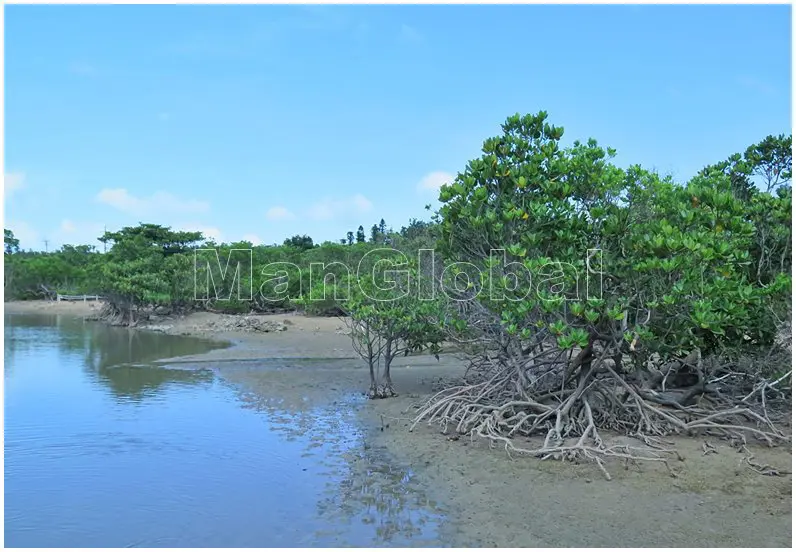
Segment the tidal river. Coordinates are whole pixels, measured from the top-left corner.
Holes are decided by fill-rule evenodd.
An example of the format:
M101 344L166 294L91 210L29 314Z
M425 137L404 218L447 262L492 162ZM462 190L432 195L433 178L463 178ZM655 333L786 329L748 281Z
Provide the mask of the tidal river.
M156 359L201 354L219 346L206 341L116 328L55 315L9 315L4 316L5 466L5 545L11 547L118 547L389 546L440 545L438 531L441 518L413 484L411 472L392 465L368 445L366 433L357 423L358 397L352 397L310 410L280 409L278 400L256 398L209 363L158 365ZM287 369L274 359L260 362L249 361L241 370Z

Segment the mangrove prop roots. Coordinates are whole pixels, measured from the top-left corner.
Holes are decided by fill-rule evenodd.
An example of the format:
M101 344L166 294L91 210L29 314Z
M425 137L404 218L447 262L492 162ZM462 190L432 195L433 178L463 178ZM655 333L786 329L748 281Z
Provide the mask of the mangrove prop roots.
M772 445L790 440L772 421L770 405L775 399L789 398L790 373L773 381L760 381L750 385L748 374L739 374L726 367L708 370L699 355L681 362L680 367L689 366L697 373L694 384L686 388L672 387L663 365L657 369L658 377L636 378L625 372L604 351L594 356L577 355L572 359L559 351L544 351L533 357L511 360L505 357L475 359L468 372L468 380L438 392L421 407L411 428L423 421L440 424L444 432L454 431L458 434L486 438L493 444L501 444L508 453L526 454L543 459L587 459L595 462L606 478L611 479L605 460L612 456L632 463L641 460L663 462L674 476L669 463L680 455L663 440L670 435L712 435L731 440L736 446L744 446L750 438ZM603 432L633 437L639 446L607 444ZM525 446L534 439L515 439L522 436L536 439L537 446Z

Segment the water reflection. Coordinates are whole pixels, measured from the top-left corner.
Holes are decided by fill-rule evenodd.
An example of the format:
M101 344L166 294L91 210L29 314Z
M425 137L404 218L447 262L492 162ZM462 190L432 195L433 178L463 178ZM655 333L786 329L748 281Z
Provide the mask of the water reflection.
M212 381L213 375L205 371L170 369L146 364L158 359L191 354L201 354L223 345L204 340L179 336L172 336L126 328L114 327L73 317L58 315L47 315L5 314L4 343L6 374L7 378L18 355L42 349L56 348L62 357L81 357L86 372L106 387L119 400L138 401L154 397L168 385L195 385Z
M5 536L8 546L63 547L234 547L440 545L436 530L441 517L408 470L391 465L384 451L371 449L357 418L358 400L318 373L337 370L326 363L278 360L253 362L238 371L237 380L229 370L186 370L142 365L152 358L201 353L213 344L183 338L131 331L58 316L5 316L6 404L5 451Z
M281 359L257 361L257 368L236 362L219 370L233 386L247 407L267 413L273 430L279 433L285 441L300 440L305 443L303 457L314 458L323 468L322 474L327 482L317 508L320 516L340 527L364 526L368 528L369 539L359 546L371 544L395 546L440 546L437 531L443 517L438 505L429 499L409 468L394 465L385 449L371 447L365 431L356 419L356 410L363 401L361 396L346 393L329 385L327 378L319 377L317 370L346 366L349 360L328 359L321 368L316 360Z
M428 499L410 469L396 467L386 460L386 449L364 448L349 451L345 456L348 463L347 473L339 483L338 490L319 505L320 513L337 517L342 522L358 519L363 523L372 525L380 543L391 544L410 542L414 545L440 546L434 539L437 527L443 518L435 502Z

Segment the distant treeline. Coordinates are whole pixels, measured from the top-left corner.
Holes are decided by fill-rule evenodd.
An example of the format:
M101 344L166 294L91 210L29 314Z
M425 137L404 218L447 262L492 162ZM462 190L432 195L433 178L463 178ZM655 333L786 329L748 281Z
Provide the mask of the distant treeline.
M309 235L296 235L284 240L283 245L255 245L245 241L219 244L207 239L199 232L180 232L155 224L142 224L115 232L107 232L98 239L109 248L105 253L90 245L66 245L52 252L22 251L12 231L5 229L5 256L4 289L6 301L54 298L56 294L104 294L132 307L164 307L177 310L208 309L224 312L266 312L295 308L295 301L308 293L314 282L309 281L311 264L331 265L330 272L342 276L344 266L355 270L368 251L388 247L414 256L419 249L434 247L438 232L437 223L413 219L397 232L387 228L383 219L372 227L369 238L365 237L363 226L337 242L314 243ZM233 295L214 275L217 294L225 300L194 300L194 249L212 249L218 252L218 260L223 270L232 250L251 249L252 276L244 269L239 288L254 290L250 300L238 300L236 283ZM274 293L267 294L270 300L263 300L261 292L273 277L272 272L262 270L275 262L298 266L302 276L293 279L293 274L277 292L284 300L273 300ZM338 312L331 297L329 301L318 301L304 307L317 314L333 314ZM233 260L242 259L233 253ZM204 253L203 260L212 259Z

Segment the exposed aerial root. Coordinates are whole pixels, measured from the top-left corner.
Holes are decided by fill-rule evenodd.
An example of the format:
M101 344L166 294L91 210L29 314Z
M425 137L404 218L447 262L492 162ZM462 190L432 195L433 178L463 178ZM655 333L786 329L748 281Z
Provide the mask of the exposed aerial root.
M372 400L379 399L384 399L398 396L393 387L392 382L387 384L379 385L374 385L369 389L368 394L368 398Z
M785 469L779 469L767 464L761 464L754 461L754 456L744 444L741 448L741 452L746 453L741 462L746 464L752 470L759 474L769 476L782 476L792 473Z
M119 326L135 326L137 322L137 311L129 305L123 304L118 304L112 301L108 301L104 303L99 315L99 319L110 325Z
M778 386L783 380L757 385L751 395L762 395L761 403L751 404L741 394L723 395L713 400L702 400L709 394L703 386L698 395L685 390L644 387L616 371L612 363L601 358L579 365L576 370L560 355L551 362L497 363L478 365L478 376L467 375L470 382L448 388L431 397L420 409L411 428L423 421L440 424L444 432L486 438L494 445L502 445L508 453L524 454L543 459L575 460L581 458L593 461L607 479L611 478L605 464L606 458L618 458L631 463L643 460L664 463L672 472L668 462L680 458L676 450L661 439L670 435L715 435L745 445L750 437L771 446L789 440L771 421L765 402L766 390ZM601 430L636 438L640 446L605 443ZM538 438L541 444L530 447L516 437ZM761 474L771 467L757 467Z
M384 384L380 388L380 394L382 398L388 398L397 396L392 383L389 382Z

